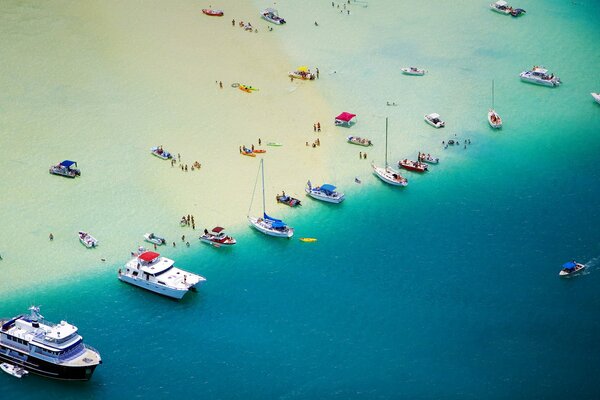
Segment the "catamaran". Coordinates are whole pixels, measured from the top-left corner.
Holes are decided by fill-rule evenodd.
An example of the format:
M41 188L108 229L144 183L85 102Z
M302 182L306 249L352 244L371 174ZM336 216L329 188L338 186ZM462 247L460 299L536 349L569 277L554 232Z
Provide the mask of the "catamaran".
M291 238L294 233L294 229L286 224L281 220L271 217L266 214L265 196L264 173L264 161L262 158L259 169L261 170L262 182L263 217L249 216L252 207L252 203L254 199L254 194L258 180L258 175L255 183L254 190L247 217L250 225L262 233L270 236Z
M539 66L534 66L531 70L523 71L520 75L521 80L527 82L545 86L556 87L562 83L559 77L554 76L554 74L549 74L547 69L543 67Z
M386 128L385 163L385 167L377 167L372 161L371 165L373 169L374 174L383 181L391 185L398 186L407 186L408 184L407 179L401 176L400 173L394 170L388 166L387 156L388 138L388 118L386 118Z
M502 127L502 121L501 117L497 114L494 108L494 81L492 81L492 107L488 112L488 121L491 127L495 129L498 129Z

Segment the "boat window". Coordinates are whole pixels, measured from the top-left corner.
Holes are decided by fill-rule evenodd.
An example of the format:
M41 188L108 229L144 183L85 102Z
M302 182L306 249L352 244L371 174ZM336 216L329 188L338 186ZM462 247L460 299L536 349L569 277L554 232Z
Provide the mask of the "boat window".
M137 276L138 274L137 270L136 272L135 270L132 274L133 276Z
M171 269L172 269L173 266L170 266L170 267L164 270L154 274L155 277L163 274Z

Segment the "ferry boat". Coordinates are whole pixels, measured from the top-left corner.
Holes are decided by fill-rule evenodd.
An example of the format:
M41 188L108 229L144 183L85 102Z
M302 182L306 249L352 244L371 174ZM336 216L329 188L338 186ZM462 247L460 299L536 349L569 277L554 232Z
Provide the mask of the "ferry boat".
M577 274L585 269L587 267L583 264L578 263L574 260L566 263L563 265L563 269L559 272L559 276L568 276Z
M422 162L405 159L404 160L400 160L398 163L398 167L406 169L410 171L419 172L424 172L428 171L428 165Z
M439 159L440 158L431 156L430 154L420 153L419 156L419 161L424 162L431 164L437 164L439 163Z
M361 146L368 147L373 145L372 141L368 139L355 136L348 136L347 138L347 142L353 144L359 145Z
M180 299L189 291L195 291L197 285L206 280L204 277L176 268L173 260L163 257L158 253L150 251L141 251L124 266L124 269L119 269L118 274L118 278L122 281L168 297L176 299Z
M260 12L262 18L266 20L275 24L281 25L286 23L285 19L280 17L277 10L272 8L266 8Z
M151 153L161 159L166 160L173 158L172 154L167 151L163 149L162 145L160 146L156 146L151 148Z
M21 378L29 373L28 372L28 371L20 367L7 363L0 363L0 367L4 372L17 378Z
M338 204L342 202L345 198L344 193L338 192L336 191L336 187L330 184L324 184L320 186L313 187L309 179L305 190L307 194L315 199L331 203Z
M199 237L202 242L210 244L216 247L225 246L229 246L234 245L237 243L235 238L226 235L224 231L225 229L221 227L214 227L210 233L207 229L204 230L204 234Z
M77 167L77 162L69 160L65 160L55 165L51 166L49 170L50 174L58 175L70 178L74 178L81 175L81 171Z
M403 67L405 68L401 68L401 70L404 74L409 75L413 75L422 76L424 75L426 71L424 69L420 69L416 67Z
M424 119L427 123L436 128L441 128L445 126L445 122L441 119L439 114L435 113L431 113L424 116Z
M548 74L548 70L540 66L535 66L530 70L524 71L520 74L521 80L532 83L545 86L556 87L562 83L560 79L552 74Z
M64 321L57 324L46 321L40 313L38 307L31 306L29 315L22 314L12 318L0 319L0 361L8 363L31 373L55 379L85 381L90 379L95 369L102 361L99 352L90 346L83 343L83 338L78 333L78 328Z

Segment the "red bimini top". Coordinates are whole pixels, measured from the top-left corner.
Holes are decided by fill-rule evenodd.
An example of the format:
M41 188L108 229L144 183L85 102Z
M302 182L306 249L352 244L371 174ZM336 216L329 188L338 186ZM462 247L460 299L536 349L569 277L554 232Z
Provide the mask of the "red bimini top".
M212 232L219 233L225 230L223 229L225 228L220 227L216 227L212 229Z
M334 119L339 120L347 122L349 121L357 115L355 114L350 113L346 112L343 112Z
M155 252L150 251L146 251L138 256L138 259L148 263L160 257L160 254Z

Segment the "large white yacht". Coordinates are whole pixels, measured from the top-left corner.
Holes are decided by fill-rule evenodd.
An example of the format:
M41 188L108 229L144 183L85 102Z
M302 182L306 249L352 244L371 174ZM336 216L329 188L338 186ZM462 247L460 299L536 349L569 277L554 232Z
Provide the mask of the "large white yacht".
M549 74L547 69L540 66L535 66L530 70L524 71L520 74L521 80L535 84L553 87L559 86L562 83L560 79L553 74Z
M83 338L78 333L77 327L64 321L57 324L46 321L40 313L38 307L31 306L29 315L22 314L12 318L0 319L1 328L0 335L0 360L9 363L32 373L51 378L65 380L89 380L97 366L103 362L97 350L83 343Z
M118 274L118 278L122 281L171 298L180 299L190 290L195 291L197 285L206 280L204 277L179 269L174 266L174 261L165 257L161 257L159 253L148 251L140 251L126 264L124 269L119 269Z

